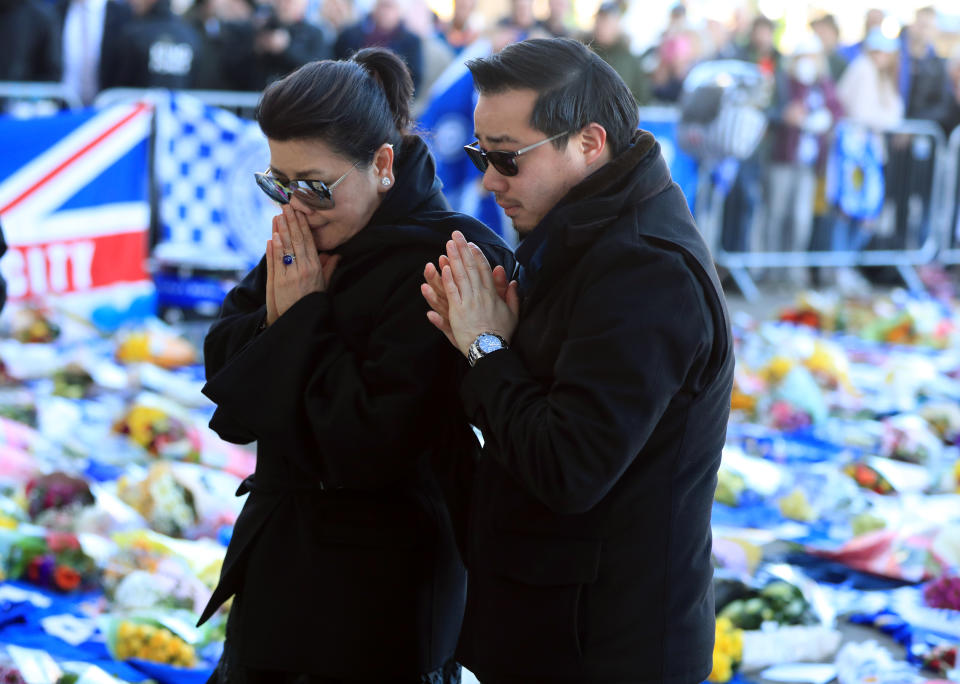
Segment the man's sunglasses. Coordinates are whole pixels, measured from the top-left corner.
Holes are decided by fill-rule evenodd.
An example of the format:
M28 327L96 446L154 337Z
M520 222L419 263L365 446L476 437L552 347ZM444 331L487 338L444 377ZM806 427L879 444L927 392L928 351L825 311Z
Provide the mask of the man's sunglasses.
M329 185L322 181L316 180L294 180L283 182L271 175L269 169L262 173L254 173L258 185L270 198L281 204L288 204L294 196L309 206L316 209L332 209L336 205L331 192L359 165L358 161L344 174L338 179Z
M485 150L479 146L479 141L473 144L464 146L465 151L470 159L481 172L485 173L490 164L503 176L516 176L519 171L517 157L538 147L568 134L570 132L563 132L515 151Z

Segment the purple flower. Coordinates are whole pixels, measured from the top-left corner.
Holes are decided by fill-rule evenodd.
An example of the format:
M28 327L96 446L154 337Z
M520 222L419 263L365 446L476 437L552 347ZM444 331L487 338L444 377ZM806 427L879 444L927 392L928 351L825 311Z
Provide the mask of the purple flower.
M43 586L51 586L53 581L53 573L56 565L54 555L44 555L42 558L38 569L39 571L38 583Z

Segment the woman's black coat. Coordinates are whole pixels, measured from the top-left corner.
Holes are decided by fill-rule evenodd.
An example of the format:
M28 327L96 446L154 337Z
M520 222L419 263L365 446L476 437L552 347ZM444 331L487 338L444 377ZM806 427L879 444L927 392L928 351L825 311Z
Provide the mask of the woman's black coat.
M205 621L230 595L237 594L230 644L246 667L362 678L417 675L438 668L453 655L462 615L466 583L443 493L459 463L470 462L479 450L456 393L465 360L426 319L427 308L419 290L426 261L435 261L453 230L461 230L484 250L491 261L512 269L512 256L505 244L479 221L449 211L424 142L408 136L398 161L396 184L365 228L335 251L342 256L326 291L304 296L264 332L256 332L265 315L266 266L263 260L225 299L220 318L209 331L204 348L208 382L202 391L218 405L210 426L224 439L241 444L257 440L257 472L239 490L250 493L235 527L218 586L200 621Z

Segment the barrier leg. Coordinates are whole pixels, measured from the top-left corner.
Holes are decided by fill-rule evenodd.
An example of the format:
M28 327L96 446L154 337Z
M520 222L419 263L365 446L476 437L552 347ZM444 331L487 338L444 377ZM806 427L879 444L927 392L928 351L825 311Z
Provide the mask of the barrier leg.
M910 265L897 265L898 272L910 292L916 293L922 293L926 292L926 288L916 272L915 268Z
M734 267L729 269L730 276L733 278L738 288L748 302L754 302L759 299L760 293L753 280L749 274L746 268L740 267Z

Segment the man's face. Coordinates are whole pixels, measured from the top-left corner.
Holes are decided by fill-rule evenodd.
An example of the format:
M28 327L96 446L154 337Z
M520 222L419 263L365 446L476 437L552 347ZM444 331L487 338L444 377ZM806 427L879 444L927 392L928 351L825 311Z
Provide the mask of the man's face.
M915 36L916 40L924 45L928 45L934 42L937 32L936 16L935 12L923 11L917 11L914 24L909 29L912 38Z
M535 19L533 12L533 4L532 0L513 0L512 5L512 19L515 24L522 27L527 27L533 24Z
M597 15L595 20L594 35L594 40L602 46L611 45L617 41L620 37L620 31L619 16L614 13L605 12Z
M505 176L489 164L483 178L483 186L495 195L497 203L502 207L521 237L529 233L571 188L585 178L589 172L579 146L578 135L575 131L568 139L566 147L560 151L549 142L521 155L516 160L520 171L514 176ZM510 90L496 94L480 95L474 112L475 132L481 148L488 151L494 150L515 151L546 139L548 135L531 127L530 118L538 95L534 90Z
M274 5L277 18L281 24L286 25L294 24L300 22L305 17L307 6L307 0L275 0Z
M831 50L838 44L838 35L831 25L825 22L815 22L812 26L814 32L821 42L826 50Z
M157 0L129 0L129 4L134 14L138 16L142 16L148 13Z
M765 24L758 24L753 29L751 36L751 42L755 50L760 53L764 54L770 51L773 45L773 34L771 29Z
M402 9L398 0L378 0L373 9L373 18L378 27L385 31L390 31L397 27L401 20L402 16Z

